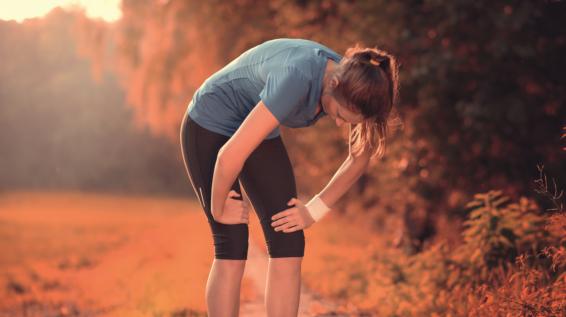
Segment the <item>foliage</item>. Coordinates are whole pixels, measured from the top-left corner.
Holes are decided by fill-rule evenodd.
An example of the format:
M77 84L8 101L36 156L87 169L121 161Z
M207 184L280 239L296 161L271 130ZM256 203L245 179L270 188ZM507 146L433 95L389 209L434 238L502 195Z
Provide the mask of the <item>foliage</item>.
M399 109L407 127L402 135L390 135L385 159L373 164L368 172L336 207L344 213L355 213L361 204L368 211L365 215L375 220L377 230L389 230L379 224L379 220L392 214L402 219L401 241L415 246L407 249L419 251L423 243L437 235L455 237L453 230L465 215L463 204L473 193L504 187L514 199L527 193L529 176L522 173L542 159L563 179L566 172L552 148L566 112L563 75L565 38L562 17L566 11L564 3L556 1L517 2L499 1L402 1L362 0L356 1L316 0L160 1L126 1L122 3L123 19L103 32L94 31L99 27L82 20L86 41L92 43L92 52L99 52L102 41L88 41L89 38L112 37L114 67L121 76L129 104L135 109L136 122L176 142L180 120L194 91L207 77L250 47L275 37L301 37L316 40L341 53L357 42L369 46L375 45L396 55L400 63L401 95ZM313 129L282 129L296 170L298 190L310 195L320 191L346 156L346 133L323 119Z
M474 200L465 206L472 208L468 218L464 223L467 227L463 233L465 243L464 248L467 252L463 252L465 256L474 266L484 268L482 275L486 276L488 270L504 262L512 261L522 251L528 248L532 251L540 248L536 245L545 239L545 232L541 229L545 220L536 214L537 207L534 202L522 196L518 203L509 203L509 198L503 195L502 191L491 191L484 194L476 194Z
M343 261L343 267L332 265L333 274L327 275L328 281L332 286L323 291L328 295L351 303L359 309L380 316L560 316L566 307L566 212L546 217L532 200L523 197L517 202L513 202L499 190L479 194L468 204L472 209L466 222L467 228L462 234L464 243L452 249L444 242L435 243L422 252L409 256L395 250L380 248L371 249L370 254L354 263Z
M57 189L172 194L183 195L191 189L184 175L178 172L184 168L177 156L180 152L177 147L152 133L146 128L141 131L134 129L132 123L133 109L124 103L124 94L112 73L107 72L99 73L101 81L94 81L90 61L78 55L76 51L80 46L76 41L75 22L85 17L57 8L44 17L25 20L22 24L12 21L0 21L0 59L2 63L0 74L0 158L0 192L19 189L23 190L44 188ZM93 31L89 39L99 39L101 34ZM91 50L92 55L104 55L102 50Z

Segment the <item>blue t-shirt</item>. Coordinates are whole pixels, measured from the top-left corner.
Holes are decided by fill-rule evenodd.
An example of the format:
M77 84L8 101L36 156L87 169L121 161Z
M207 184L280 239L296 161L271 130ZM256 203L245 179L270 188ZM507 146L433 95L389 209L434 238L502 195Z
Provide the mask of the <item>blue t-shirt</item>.
M278 120L280 124L291 128L306 127L312 125L327 113L323 111L314 114L321 95L322 81L328 58L338 63L343 58L331 49L316 42L304 39L280 38L267 41L249 49L210 77L197 89L188 108L188 114L196 123L209 130L227 136L232 136L252 109L262 100L266 106ZM278 126L265 139L270 139L281 135Z

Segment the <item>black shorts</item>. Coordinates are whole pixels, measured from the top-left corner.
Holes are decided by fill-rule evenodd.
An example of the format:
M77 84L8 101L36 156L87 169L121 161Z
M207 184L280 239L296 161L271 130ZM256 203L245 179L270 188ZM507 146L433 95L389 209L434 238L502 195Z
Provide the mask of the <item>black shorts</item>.
M283 257L304 257L305 238L303 229L288 233L280 231L276 232L271 225L271 218L274 214L291 207L286 204L293 197L297 197L297 193L294 172L281 136L270 139L265 139L249 156L232 188L241 195L240 183L243 186L261 223L270 258ZM181 149L187 173L194 190L206 215L212 232L216 259L247 259L248 241L249 233L247 224L225 224L215 221L211 213L210 205L211 199L211 188L215 163L219 149L229 140L228 136L219 134L206 129L197 124L186 112L181 125L180 132Z

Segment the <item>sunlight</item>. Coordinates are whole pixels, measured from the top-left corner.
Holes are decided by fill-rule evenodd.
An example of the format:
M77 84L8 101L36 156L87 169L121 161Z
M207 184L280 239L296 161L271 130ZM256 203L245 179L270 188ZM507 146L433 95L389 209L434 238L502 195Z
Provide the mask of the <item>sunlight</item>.
M25 19L43 16L56 7L69 8L75 6L83 7L88 17L93 18L100 18L109 22L118 20L121 16L120 4L121 0L44 0L40 1L24 0L16 1L4 0L0 0L0 20L14 20L20 23Z

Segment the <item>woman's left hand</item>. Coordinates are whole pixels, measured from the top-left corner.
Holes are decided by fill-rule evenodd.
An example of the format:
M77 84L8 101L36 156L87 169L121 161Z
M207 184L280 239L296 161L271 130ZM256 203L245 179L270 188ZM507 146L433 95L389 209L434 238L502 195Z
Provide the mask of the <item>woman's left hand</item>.
M272 216L272 227L275 227L274 231L282 231L288 233L307 228L311 226L315 221L311 216L308 210L305 206L299 199L295 198L291 198L286 205L295 205L295 207L289 208L282 211Z

